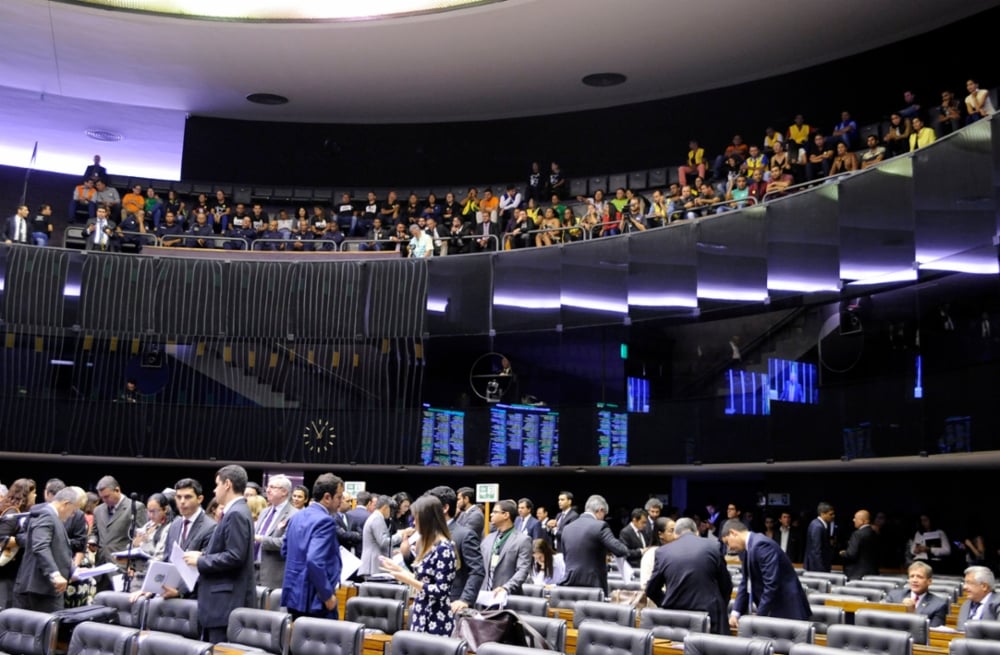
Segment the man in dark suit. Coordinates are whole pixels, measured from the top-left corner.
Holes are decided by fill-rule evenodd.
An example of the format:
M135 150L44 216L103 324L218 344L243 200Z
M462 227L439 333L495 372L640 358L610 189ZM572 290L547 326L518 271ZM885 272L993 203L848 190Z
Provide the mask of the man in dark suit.
M342 565L333 514L338 512L343 499L344 484L340 478L330 473L319 475L313 486L313 502L290 519L282 547L282 554L285 559L284 576L282 586L282 602L294 619L303 616L332 619L338 619L336 590L340 582Z
M514 523L514 529L523 534L532 540L539 538L543 538L543 529L538 519L533 516L534 512L534 505L531 499L525 497L518 500L517 513Z
M570 491L561 491L558 496L557 501L559 512L554 518L550 518L546 524L546 527L551 538L553 548L559 552L563 552L562 535L562 530L571 523L579 518L579 514L573 509L572 505L574 496Z
M646 529L648 526L648 516L645 510L640 508L636 508L631 511L629 524L623 527L619 534L619 540L627 546L630 550L638 551L638 554L630 555L628 559L630 566L637 569L640 565L643 550L648 546L655 545L646 539Z
M450 596L452 611L458 611L474 605L485 575L480 535L466 527L458 524L452 514L457 500L456 492L448 486L438 486L427 491L426 495L434 496L440 501L453 541L457 547L461 563L451 587ZM401 544L401 551L407 564L411 564L414 554L410 548L409 540L404 540Z
M513 525L513 518L516 512L516 503L509 498L496 503L491 513L492 532L483 540L481 548L485 574L482 585L482 591L491 591L497 604L502 603L506 595L518 594L526 581L530 578L532 557L531 542L525 535L516 531Z
M803 567L807 571L830 572L832 567L831 525L835 515L833 506L825 502L820 502L817 508L817 516L808 526L806 537Z
M739 554L743 575L729 620L730 628L737 629L739 615L751 613L777 618L807 620L811 614L808 600L790 560L775 542L762 534L749 532L746 524L731 522L729 533L723 537L730 550Z
M892 590L886 595L885 602L903 604L909 610L928 617L930 628L944 626L950 606L947 599L928 592L932 582L933 574L933 568L925 562L919 561L912 563L908 569L908 587Z
M94 155L93 164L88 165L85 170L84 179L103 180L107 180L107 172L105 167L101 165L101 159L100 155Z
M482 536L484 531L485 523L485 518L482 510L474 501L474 490L469 487L462 487L457 490L456 511L457 511L456 520L459 524L467 527L478 535Z
M855 530L851 535L846 549L839 553L844 562L844 570L849 580L860 580L866 575L878 575L878 560L879 554L878 543L878 536L872 528L870 514L867 510L862 509L856 512L853 519Z
M61 490L39 512L32 515L27 524L24 555L14 586L15 601L18 608L44 612L54 612L64 608L64 594L73 571L73 556L64 524L78 508L79 489L70 487Z
M96 211L96 216L88 221L85 229L86 249L91 250L101 250L106 251L116 249L118 243L115 236L116 223L109 218L107 209L104 207L98 207Z
M690 517L677 520L674 530L677 539L656 549L653 570L645 591L648 598L662 608L702 611L709 613L712 631L718 634L730 634L726 617L726 609L732 590L732 579L715 540L703 539L698 536L696 523Z
M197 566L199 573L197 592L199 624L202 628L204 640L217 643L225 640L229 616L233 609L241 607L253 607L255 599L254 526L251 514L243 495L248 479L246 470L237 465L226 465L216 473L215 499L222 508L222 519L213 533L205 551L185 551L184 560L190 566Z
M994 592L996 581L992 572L988 567L980 566L972 566L965 570L963 588L966 599L960 607L956 626L959 631L965 631L966 624L970 621L984 620L993 621L1000 619L1000 594Z
M628 558L637 555L641 556L641 550L629 548L614 536L605 520L608 510L607 501L601 495L591 495L586 502L584 514L564 528L561 541L566 569L566 578L559 584L567 586L596 587L608 592L606 556L609 551L617 557Z
M285 530L289 519L298 511L290 502L292 484L289 478L281 473L270 477L265 491L269 506L262 511L255 525L254 537L255 543L255 561L259 564L257 584L273 589L281 587L284 578L285 560L281 553L285 537Z
M367 491L360 491L357 496L357 500L355 508L346 512L350 530L355 532L362 533L366 521L374 510L377 499L377 495ZM355 553L360 555L360 545Z
M27 245L33 242L31 234L32 228L29 220L29 209L27 205L19 205L15 214L5 219L0 227L0 241L8 244L13 243L17 243Z
M777 541L782 550L789 558L793 562L801 562L803 557L801 536L797 528L793 525L791 512L784 511L780 514L779 523L779 529Z
M146 508L142 502L130 498L124 494L115 478L111 476L104 476L98 481L96 489L102 502L93 510L93 528L98 540L98 552L95 564L118 563L113 553L127 550L131 540L130 533L134 526L141 527L147 522ZM111 582L109 576L102 576L98 581L98 590L111 590Z

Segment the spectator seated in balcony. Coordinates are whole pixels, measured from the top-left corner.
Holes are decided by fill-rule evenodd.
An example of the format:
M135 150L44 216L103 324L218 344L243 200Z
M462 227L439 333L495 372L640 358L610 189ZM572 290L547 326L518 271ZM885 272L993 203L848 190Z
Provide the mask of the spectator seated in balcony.
M966 121L970 124L982 118L991 116L995 111L989 93L986 89L981 89L977 81L973 79L969 79L966 84L968 95L965 99L966 110L968 115Z
M478 189L473 187L469 189L466 196L461 203L461 216L463 221L471 226L476 223L476 218L479 211L479 202Z
M780 168L776 166L772 166L768 176L765 178L768 184L767 191L772 197L776 195L783 196L786 189L790 186L794 184L794 176L788 172L782 172Z
M851 119L849 112L843 111L841 114L841 120L834 127L831 136L826 139L826 144L829 149L834 149L838 141L842 142L847 146L848 150L856 150L858 135L857 125L855 121Z
M765 128L765 135L763 141L763 151L769 158L775 153L775 145L780 144L783 148L784 144L784 137L782 133L777 132L773 127L769 126Z
M624 233L645 231L647 227L642 207L638 197L633 197L620 214L620 219L618 227L619 232Z
M209 221L215 234L219 234L228 229L231 209L223 191L217 189L214 202L211 204L208 215Z
M223 248L227 250L248 250L248 244L252 244L253 240L258 236L258 232L253 226L252 219L247 215L245 215L237 222L235 215L230 223L230 229L223 233L223 235L230 238L223 242ZM236 240L234 239L244 239L245 242Z
M121 211L120 218L123 218L129 214L133 214L140 209L145 209L145 198L143 194L141 185L134 185L130 193L128 193L122 198L121 205Z
M251 216L253 227L260 233L266 231L270 223L270 219L260 203L254 203L251 210Z
M912 125L910 119L902 117L899 113L895 113L890 116L890 125L883 139L885 145L887 150L887 156L896 156L909 151L909 138L912 133Z
M193 203L189 213L189 219L193 225L195 215L198 209L202 209L207 213L209 213L211 208L209 204L207 195L203 193L199 193L197 197L197 201Z
M444 226L439 225L436 219L432 217L431 218L421 219L424 223L423 229L427 235L431 238L434 247L433 252L434 256L448 255L448 244L447 233Z
M768 182L764 179L763 170L758 169L748 181L749 196L757 203L762 202L768 190Z
M811 126L806 123L802 114L797 114L794 118L793 123L788 127L787 134L787 141L788 151L792 159L793 163L805 163L805 152L810 142L811 130Z
M429 258L433 256L434 252L434 245L432 237L428 234L415 223L409 226L410 241L408 245L409 257L414 258Z
M836 151L831 164L829 173L831 176L847 172L852 172L860 169L860 167L857 155L853 152L849 151L843 142L836 143Z
M390 249L401 254L399 255L403 257L408 257L408 245L410 237L407 230L407 226L402 223L395 223L389 239L390 243Z
M886 157L886 148L880 145L878 139L875 135L869 135L866 140L867 142L867 149L861 153L861 170L879 163Z
M450 224L453 217L458 216L461 220L462 216L462 207L461 203L457 202L453 193L449 192L446 195L441 207L441 217L443 222Z
M252 246L254 250L267 251L282 251L286 250L285 239L279 229L277 219L272 219L267 225L266 229L260 233L257 239Z
M164 215L164 222L159 226L155 228L154 232L159 240L159 245L163 247L179 247L183 245L183 240L184 228L176 219L176 215L171 211L167 211Z
M535 223L524 209L516 209L513 216L506 224L505 227L506 237L503 246L505 250L528 247L534 245L534 235L528 233L536 229Z
M363 236L356 233L360 211L354 206L349 193L343 193L340 202L334 206L335 219L340 227L341 232L348 236Z
M786 174L792 174L792 169L787 152L785 151L782 143L779 141L774 143L773 152L769 160L769 169L765 176L767 179L770 175L770 170L777 166L781 172L782 175Z
M242 226L244 218L249 217L248 211L244 203L236 203L230 215L229 224L230 227L237 227Z
M640 208L645 216L649 203L648 199L631 188L625 189L626 198L630 204L633 199L638 199L640 204Z
M318 251L333 251L338 250L343 241L345 240L346 236L340 229L339 225L334 219L327 222L326 229L319 235L314 237L317 242L314 247Z
M372 227L368 230L366 236L367 242L362 244L359 248L363 251L381 251L387 249L390 244L389 239L392 233L383 226L382 219L376 216L373 221Z
M141 252L142 246L149 242L143 237L155 227L147 226L146 210L141 209L133 214L129 214L119 223L115 230L115 236L118 242L119 247L128 245L137 252Z
M613 220L618 221L618 214L628 205L628 198L624 188L619 188L615 190L615 197L607 203L610 207L607 213Z
M941 104L932 111L934 118L934 125L938 138L945 136L960 129L962 125L962 117L961 108L958 101L955 97L953 92L947 90L942 92L942 99Z
M746 176L740 175L729 182L725 198L726 202L717 206L715 210L716 214L720 214L729 211L747 206L751 203L748 184Z
M750 145L749 152L747 157L740 166L740 172L748 177L752 177L754 172L759 169L766 171L769 169L769 161L767 156L761 152L757 145Z
M538 231L535 235L535 243L536 247L549 246L557 244L561 241L561 233L559 229L561 226L561 222L553 207L546 208Z
M95 192L92 199L89 203L89 217L92 218L96 216L96 210L97 206L102 205L108 208L109 216L121 216L121 198L118 191L113 187L109 187L103 179L100 179L95 182Z
M380 217L380 205L374 192L368 192L366 201L363 208L356 230L363 230L366 234L372 225L375 217ZM383 218L383 226L387 227L391 227L391 223L387 223Z
M522 203L522 197L513 184L509 184L504 194L501 195L499 202L500 224L505 225L512 220L517 209L519 209Z
M91 206L94 205L94 200L96 192L94 181L90 179L86 179L74 188L68 210L68 217L71 222L75 220L78 212L85 215L89 218L93 218L97 213L92 211Z
M277 222L279 232L285 240L289 239L297 221L289 216L288 210L284 209L280 209L274 218ZM261 226L257 233L265 231L270 223L271 218L261 209ZM302 218L307 218L305 208L299 208ZM252 221L256 225L257 221Z
M114 232L116 224L108 215L108 210L104 207L98 207L95 218L89 220L85 229L86 237L86 248L89 250L98 250L105 251L114 250L117 246Z
M733 137L731 144L716 158L713 168L713 177L717 180L727 180L723 166L730 157L734 158L741 162L745 159L748 153L748 146L743 141L741 135L738 134Z
M289 247L286 249L298 252L306 251L310 251L314 250L312 242L315 238L313 227L308 219L300 219L291 234Z
M196 248L216 248L216 243L211 237L215 234L213 226L209 221L209 213L201 209L196 209L194 224L187 231L188 237L185 242L185 247Z
M469 227L464 224L459 215L457 215L452 217L450 226L447 233L447 254L463 254L469 252L470 246L470 241L465 237L469 236ZM520 213L525 210L519 210Z
M402 208L397 196L396 191L389 191L386 201L379 205L379 215L383 219L383 223L388 224L396 223L400 221Z
M144 202L144 207L145 215L151 222L152 227L158 226L162 219L164 208L164 204L154 188L148 187L146 191L146 198Z
M37 246L47 246L52 235L53 231L53 225L51 220L52 212L52 207L48 204L42 204L30 225L30 236Z
M329 221L326 211L322 206L317 205L313 207L313 214L309 221L309 226L312 232L314 239L318 239L323 235L331 221Z
M426 219L432 218L435 219L436 223L441 223L442 213L442 209L441 205L438 201L435 194L431 193L428 197L421 210L421 215Z
M912 120L912 132L909 138L909 147L911 152L931 144L937 139L933 128L926 126L920 117L914 117Z
M175 213L175 220L178 215L178 211L182 202L180 196L172 189L168 191L166 199L164 201L164 217L167 211ZM243 205L237 205L238 210Z
M834 153L833 146L828 146L828 139L824 138L820 132L814 135L812 143L807 151L806 176L806 181L813 181L828 176Z
M553 161L550 165L550 169L548 177L547 189L547 196L557 195L561 199L568 197L568 192L567 181L558 163Z
M583 239L583 231L579 229L580 221L571 207L567 207L562 214L562 228L578 228L576 229L565 229L562 233L563 242L577 241Z
M700 177L705 177L706 173L705 155L704 149L700 147L698 141L692 139L689 143L689 149L687 156L686 163L678 168L678 179L682 185L687 183L687 175L696 172Z
M722 200L712 186L705 182L703 182L698 190L698 194L695 198L695 207L698 208L698 215L704 216L714 212L716 206Z
M696 218L698 215L695 202L696 198L692 192L692 188L688 185L683 185L680 190L680 194L675 198L671 200L669 212L670 222L679 220Z
M594 207L598 215L602 215L605 213L607 201L606 202L604 191L599 189L594 192L594 196L590 198L582 196L577 196L577 201L586 203L588 205Z
M722 167L719 170L721 176L716 176L716 189L717 193L724 194L729 181L734 179L741 174L741 169L742 159L733 155L724 160Z
M499 217L499 207L500 203L499 198L495 197L491 189L488 188L483 190L483 197L479 203L479 210L476 215L476 221L479 225L487 220L498 225Z
M669 224L669 213L668 200L661 189L656 189L653 193L653 198L646 215L646 223L650 228L663 226Z
M416 223L418 218L422 215L422 209L419 202L419 199L416 194L411 193L408 198L407 203L402 211L402 220L408 224L412 224Z

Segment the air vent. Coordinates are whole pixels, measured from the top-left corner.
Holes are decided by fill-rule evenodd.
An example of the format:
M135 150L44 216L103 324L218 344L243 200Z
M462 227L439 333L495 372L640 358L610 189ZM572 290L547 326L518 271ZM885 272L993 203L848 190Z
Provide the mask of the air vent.
M283 105L289 102L288 98L277 94L267 93L253 93L246 96L246 99L250 102L257 104L268 105Z
M608 87L620 85L626 82L627 76L620 73L606 72L587 75L581 80L584 85L595 87Z
M114 143L122 141L124 137L122 134L113 131L102 129L85 129L85 135L90 138L98 141Z

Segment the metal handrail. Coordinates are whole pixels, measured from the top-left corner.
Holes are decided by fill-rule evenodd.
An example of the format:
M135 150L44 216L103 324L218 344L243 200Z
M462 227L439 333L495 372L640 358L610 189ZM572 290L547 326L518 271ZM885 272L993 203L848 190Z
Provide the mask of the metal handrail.
M121 230L122 236L133 237L139 237L143 239L147 238L151 240L151 245L159 245L159 240L157 236L149 232L137 232L131 231Z
M534 235L542 233L563 232L574 230L580 231L583 235L580 240L587 240L591 238L591 230L583 224L574 226L564 226L557 228L539 228L521 233L516 235L512 232L505 232L500 235L504 243L511 237L527 235Z
M444 242L454 238L465 240L478 240L485 239L494 241L495 250L499 250L500 246L500 241L498 236L494 234L486 235L477 235L473 234L461 235L449 235L446 237L440 237L441 241Z
M744 200L730 200L724 199L705 205L701 205L696 208L677 210L669 213L669 224L681 220L686 220L682 217L688 212L700 212L712 210L716 208L734 203L746 203L744 207L736 208L734 210L752 206L758 203L756 197L748 195Z
M195 238L203 238L207 241L225 241L240 242L248 248L250 243L245 237L229 237L218 235L214 235L202 237L198 235L192 235L186 232L179 235L170 235L171 239L180 238L182 243L178 247L191 247L186 245L186 241ZM158 239L158 245L162 245L162 239ZM210 246L206 249L219 249L212 246Z

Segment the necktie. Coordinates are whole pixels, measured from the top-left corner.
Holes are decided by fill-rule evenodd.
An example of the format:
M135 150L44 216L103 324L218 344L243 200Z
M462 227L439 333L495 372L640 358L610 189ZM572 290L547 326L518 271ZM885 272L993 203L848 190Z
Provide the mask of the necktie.
M22 243L26 242L26 235L25 226L26 222L23 218L19 216L18 218L17 237L17 241L22 242Z
M980 602L970 601L970 605L968 617L968 620L973 620L977 618L977 614L981 605Z
M183 524L181 536L181 546L183 547L187 545L188 534L191 521L190 519L184 519Z
M266 535L276 512L274 507L269 507L265 517L258 532L259 535ZM261 552L261 544L259 542L255 544L255 559L259 561Z
M916 607L919 603L920 595L914 592L912 595L913 597L914 604Z

